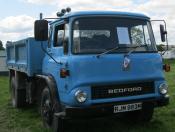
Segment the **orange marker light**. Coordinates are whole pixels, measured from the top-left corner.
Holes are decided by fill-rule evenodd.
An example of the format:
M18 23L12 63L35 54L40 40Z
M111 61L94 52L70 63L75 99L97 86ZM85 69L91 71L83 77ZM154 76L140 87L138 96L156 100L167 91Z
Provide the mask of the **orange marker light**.
M60 77L63 78L67 78L65 77L69 76L69 70L67 70L63 68L61 69L60 70Z
M163 66L163 70L166 72L170 72L171 67L170 66L169 64L164 64Z

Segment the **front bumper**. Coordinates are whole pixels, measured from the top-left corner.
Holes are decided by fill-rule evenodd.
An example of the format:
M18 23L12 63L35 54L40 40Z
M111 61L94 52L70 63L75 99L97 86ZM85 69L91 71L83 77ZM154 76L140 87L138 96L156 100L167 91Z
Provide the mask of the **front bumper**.
M169 95L165 95L164 97L156 101L158 107L165 106L169 104Z
M143 108L149 106L149 104L153 103L155 108L156 107L165 106L169 104L169 96L167 95L159 99L152 98L141 100L136 100L124 102L107 103L103 104L97 104L87 107L71 107L65 106L64 111L64 117L73 118L82 118L86 117L87 118L102 117L114 115L113 109L115 105L119 105L135 103L142 102L143 104Z

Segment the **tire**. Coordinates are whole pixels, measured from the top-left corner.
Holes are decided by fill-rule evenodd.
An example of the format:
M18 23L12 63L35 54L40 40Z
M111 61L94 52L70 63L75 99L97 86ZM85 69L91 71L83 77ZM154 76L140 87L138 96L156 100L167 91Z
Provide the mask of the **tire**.
M53 104L53 102L54 102L52 98L48 87L47 86L43 89L41 99L41 108L40 106L41 110L40 109L41 113L41 114L43 121L44 126L47 128L53 129L54 132L63 132L63 119L60 117L56 117L55 118L54 113L58 111L58 106L54 106L59 104Z
M152 118L154 111L154 104L152 103L146 103L148 104L143 104L142 110L130 112L127 114L126 118L130 120L129 121L141 123L151 122L150 121Z
M11 96L12 106L15 108L21 108L25 106L26 106L26 90L24 89L17 89L17 84L16 86L17 83L15 79L15 77L11 77L10 82L10 88Z

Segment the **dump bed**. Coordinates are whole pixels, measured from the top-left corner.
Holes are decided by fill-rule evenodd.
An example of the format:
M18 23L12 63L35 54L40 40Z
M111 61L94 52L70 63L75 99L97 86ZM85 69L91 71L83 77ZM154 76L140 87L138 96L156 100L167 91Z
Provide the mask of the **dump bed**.
M29 76L33 76L42 72L42 62L44 55L44 53L41 47L41 42L35 41L35 39L33 38L29 38L15 42L7 42L6 48L7 54L7 65L9 69L13 69L18 71L26 73ZM46 47L46 42L43 42L44 47Z

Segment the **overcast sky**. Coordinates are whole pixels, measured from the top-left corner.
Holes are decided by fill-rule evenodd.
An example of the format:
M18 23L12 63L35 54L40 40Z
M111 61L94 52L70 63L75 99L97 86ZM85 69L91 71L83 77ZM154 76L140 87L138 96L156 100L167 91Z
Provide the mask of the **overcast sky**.
M162 19L166 20L167 24L168 36L169 40L169 44L174 44L175 46L175 0L101 0L103 1L97 0L1 0L0 3L0 40L2 40L5 46L6 41L13 41L24 38L28 37L33 36L33 24L34 20L38 19L40 11L41 13L42 11L45 17L53 16L57 13L56 12L61 10L62 8L71 7L72 11L87 10L107 10L136 12L143 13L147 15L153 19Z

